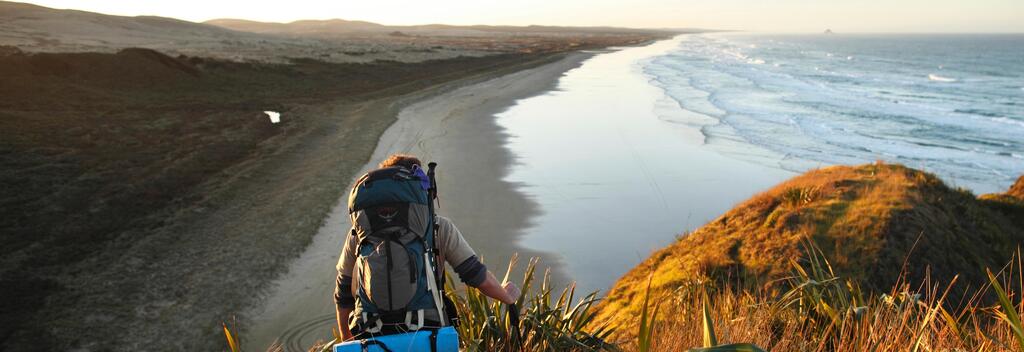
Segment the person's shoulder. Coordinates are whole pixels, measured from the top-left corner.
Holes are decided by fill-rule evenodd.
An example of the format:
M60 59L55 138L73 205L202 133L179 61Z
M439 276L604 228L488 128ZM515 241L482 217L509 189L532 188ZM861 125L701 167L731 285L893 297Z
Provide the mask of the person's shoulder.
M453 221L446 217L438 215L437 218L437 222L439 226L440 232L439 230L441 236L446 236L453 232L457 232L457 228Z
M454 223L448 218L444 216L438 215L437 214L437 219L439 224L445 224L443 223L452 224Z

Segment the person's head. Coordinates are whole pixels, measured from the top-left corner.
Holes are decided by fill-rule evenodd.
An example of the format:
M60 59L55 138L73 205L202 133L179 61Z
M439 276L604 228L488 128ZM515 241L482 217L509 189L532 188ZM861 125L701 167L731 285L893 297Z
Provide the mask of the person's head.
M392 154L378 165L379 168L385 168L398 166L414 172L421 180L423 189L426 190L430 188L430 182L422 167L422 162L415 156L404 154Z
M383 161L377 166L380 168L385 168L389 167L398 166L403 167L407 169L412 169L414 165L417 166L422 167L421 161L416 157L411 155L403 154L392 154Z

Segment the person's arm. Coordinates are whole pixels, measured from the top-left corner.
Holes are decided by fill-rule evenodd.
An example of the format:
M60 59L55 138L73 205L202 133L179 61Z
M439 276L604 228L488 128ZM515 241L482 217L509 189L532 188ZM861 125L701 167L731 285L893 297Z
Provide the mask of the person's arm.
M354 308L355 300L352 288L352 274L355 263L355 236L349 235L345 242L337 267L338 273L336 280L334 296L336 307L336 314L338 329L343 341L351 340L353 336L349 328L349 317Z
M492 273L488 271L487 276L483 283L476 287L487 296L507 304L515 304L520 294L520 290L514 283L510 282L505 283L504 285L500 284Z
M348 326L348 318L353 309L349 308L343 308L338 306L336 310L336 314L338 325L338 330L341 335L341 341L346 341L351 340L353 336Z
M338 329L341 335L343 341L350 340L353 336L349 328L349 316L354 308L354 297L351 290L352 286L352 281L351 277L339 273L337 277L337 282L334 295L336 306L336 314Z
M447 218L439 217L439 229L437 238L440 244L439 249L443 257L452 265L462 282L469 286L479 289L484 295L509 304L515 303L519 296L520 289L512 282L500 284L493 274L478 259L474 251L465 240L459 230Z
M515 303L519 296L519 290L517 286L510 282L503 284L499 283L493 274L474 255L453 268L462 282L471 287L475 287L487 296L505 303L510 304Z

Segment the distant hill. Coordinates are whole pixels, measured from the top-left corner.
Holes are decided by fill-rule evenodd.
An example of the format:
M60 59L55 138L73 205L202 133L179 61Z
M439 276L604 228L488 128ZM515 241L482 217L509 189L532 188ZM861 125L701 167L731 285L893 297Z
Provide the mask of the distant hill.
M148 16L129 17L108 15L83 11L54 9L30 4L0 1L0 49L0 53L18 51L29 53L47 52L52 53L91 52L115 53L126 48L138 47L156 50L173 56L184 55L235 61L274 63L289 63L296 59L312 59L329 62L365 62L384 61L417 62L508 53L560 52L564 51L639 44L653 39L666 38L681 31L591 27L586 28L531 26L526 27L425 25L417 26L388 26L368 22L337 19L327 20L304 20L287 23L272 23L233 19L221 19L198 23L169 18Z
M977 197L966 191L950 188L934 175L899 165L870 164L858 166L839 166L810 171L751 198L710 223L656 252L621 278L610 291L602 305L600 320L633 323L649 276L654 295L667 294L689 282L700 279L724 280L758 288L790 273L790 260L802 257L803 242L809 237L824 251L838 276L854 279L871 292L887 292L897 281L904 266L915 290L929 272L933 281L946 283L959 274L958 288L977 287L986 281L984 268L1002 268L1024 241L1024 176L1007 193Z
M396 40L385 32L376 33L374 37L357 39L332 37L314 34L327 30L360 30L381 25L355 21L298 21L288 26L241 20L212 21L223 26L152 16L127 17L74 10L55 9L24 3L0 1L0 48L0 52L18 51L29 53L80 53L85 52L116 53L127 48L144 48L156 50L173 56L182 55L228 60L273 63L288 63L295 59L313 59L331 62L371 62L377 60L409 62L455 58L461 56L484 56L496 51L511 52L530 43L509 45L493 50L489 47L490 37L483 44Z
M304 20L287 23L262 22L239 19L214 19L203 23L210 25L234 30L258 33L316 34L335 32L384 32L388 31L387 27L379 24L362 21L351 21L338 19L326 20Z
M263 22L235 19L214 19L203 23L230 29L255 33L272 34L335 36L366 34L382 34L398 32L428 36L481 36L533 34L549 36L553 35L612 34L660 34L682 32L676 30L620 28L616 27L571 27L549 26L492 26L482 25L460 26L437 24L402 26L390 26L369 22L338 19L322 20L304 20L285 23Z
M73 49L106 48L114 45L122 47L141 46L165 46L179 42L238 40L249 37L249 35L225 28L164 17L146 16L131 17L110 15L74 10L60 10L24 3L0 1L0 43L27 48L43 47Z

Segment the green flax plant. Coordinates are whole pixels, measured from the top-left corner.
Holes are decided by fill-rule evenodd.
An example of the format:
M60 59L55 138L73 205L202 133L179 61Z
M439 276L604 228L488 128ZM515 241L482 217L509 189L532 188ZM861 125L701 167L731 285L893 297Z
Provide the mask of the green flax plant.
M599 324L594 321L596 313L594 307L598 300L596 291L576 300L575 285L571 284L561 290L557 297L551 282L550 271L546 271L538 287L534 288L538 258L533 258L528 263L520 286L522 292L515 306L521 307L519 326L513 326L508 315L518 313L508 311L508 306L487 297L475 289L465 290L465 295L459 295L454 286L449 283L446 292L457 308L460 323L458 329L462 348L466 351L591 351L617 350L616 345L606 342L612 331L607 324ZM503 281L507 283L518 260L517 255L512 257ZM518 342L513 336L519 336Z

